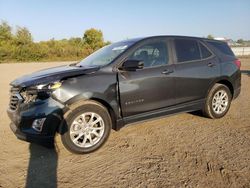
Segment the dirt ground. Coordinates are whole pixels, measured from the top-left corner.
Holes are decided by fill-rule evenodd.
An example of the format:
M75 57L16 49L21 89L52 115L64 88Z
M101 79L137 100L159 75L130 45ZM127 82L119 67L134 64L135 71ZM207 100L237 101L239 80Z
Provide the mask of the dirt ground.
M203 187L250 187L250 60L242 59L242 91L240 97L233 102L230 111L223 119L213 120L189 113L185 113L133 125L124 128L117 132L113 131L106 144L100 149L92 154L82 155L71 154L63 147L58 136L56 140L56 149L49 149L35 144L31 144L18 140L11 131L9 127L9 120L6 114L6 109L9 101L8 92L9 88L8 83L18 76L32 72L39 69L55 66L63 63L40 63L18 64L0 64L0 71L0 165L0 187L63 187Z

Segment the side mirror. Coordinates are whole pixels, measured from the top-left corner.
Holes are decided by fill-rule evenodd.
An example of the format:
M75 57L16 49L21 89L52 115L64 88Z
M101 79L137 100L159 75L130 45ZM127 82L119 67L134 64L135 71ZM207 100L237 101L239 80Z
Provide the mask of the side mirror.
M121 69L123 70L130 71L136 71L138 69L142 69L144 66L144 62L139 60L129 60L125 61L122 65Z

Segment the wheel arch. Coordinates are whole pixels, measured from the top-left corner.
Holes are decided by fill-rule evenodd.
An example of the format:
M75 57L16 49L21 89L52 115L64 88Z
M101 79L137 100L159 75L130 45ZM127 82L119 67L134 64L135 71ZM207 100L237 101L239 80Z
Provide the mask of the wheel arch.
M233 98L234 94L234 88L232 82L227 78L226 77L219 79L215 80L211 85L210 83L210 86L207 92L207 96L209 92L216 83L221 84L222 84L228 87L232 95Z
M93 96L86 98L81 96L77 96L75 97L67 103L68 109L69 110L66 110L65 114L69 111L72 106L81 106L81 103L85 101L89 101L88 100L97 102L103 105L108 111L110 115L112 122L112 129L116 130L117 114L116 114L114 109L109 102L100 97Z
M110 115L112 122L112 129L116 130L116 120L117 118L113 108L112 107L108 102L102 99L93 97L87 100L89 100L96 101L102 104L108 111Z
M234 90L233 85L229 80L224 80L226 79L222 80L221 80L215 83L217 83L222 84L228 87L232 95L233 98L234 94Z

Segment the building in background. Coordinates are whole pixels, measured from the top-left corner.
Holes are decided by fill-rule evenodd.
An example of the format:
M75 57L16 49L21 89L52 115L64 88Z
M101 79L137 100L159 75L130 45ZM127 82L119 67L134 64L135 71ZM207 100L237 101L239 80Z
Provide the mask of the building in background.
M230 39L223 37L215 37L214 40L217 40L227 42L228 45L231 46L237 46L236 43L238 42L236 42L231 39Z

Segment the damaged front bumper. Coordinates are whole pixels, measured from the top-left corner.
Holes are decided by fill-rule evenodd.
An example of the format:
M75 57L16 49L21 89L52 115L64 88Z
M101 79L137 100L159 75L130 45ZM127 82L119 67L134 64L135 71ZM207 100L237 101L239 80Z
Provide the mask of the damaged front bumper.
M30 104L20 104L16 110L8 109L7 112L8 115L11 120L10 127L13 132L19 139L24 140L30 142L45 143L54 139L55 134L59 127L63 119L63 110L65 107L63 104L51 98L51 97L45 100L41 100Z

